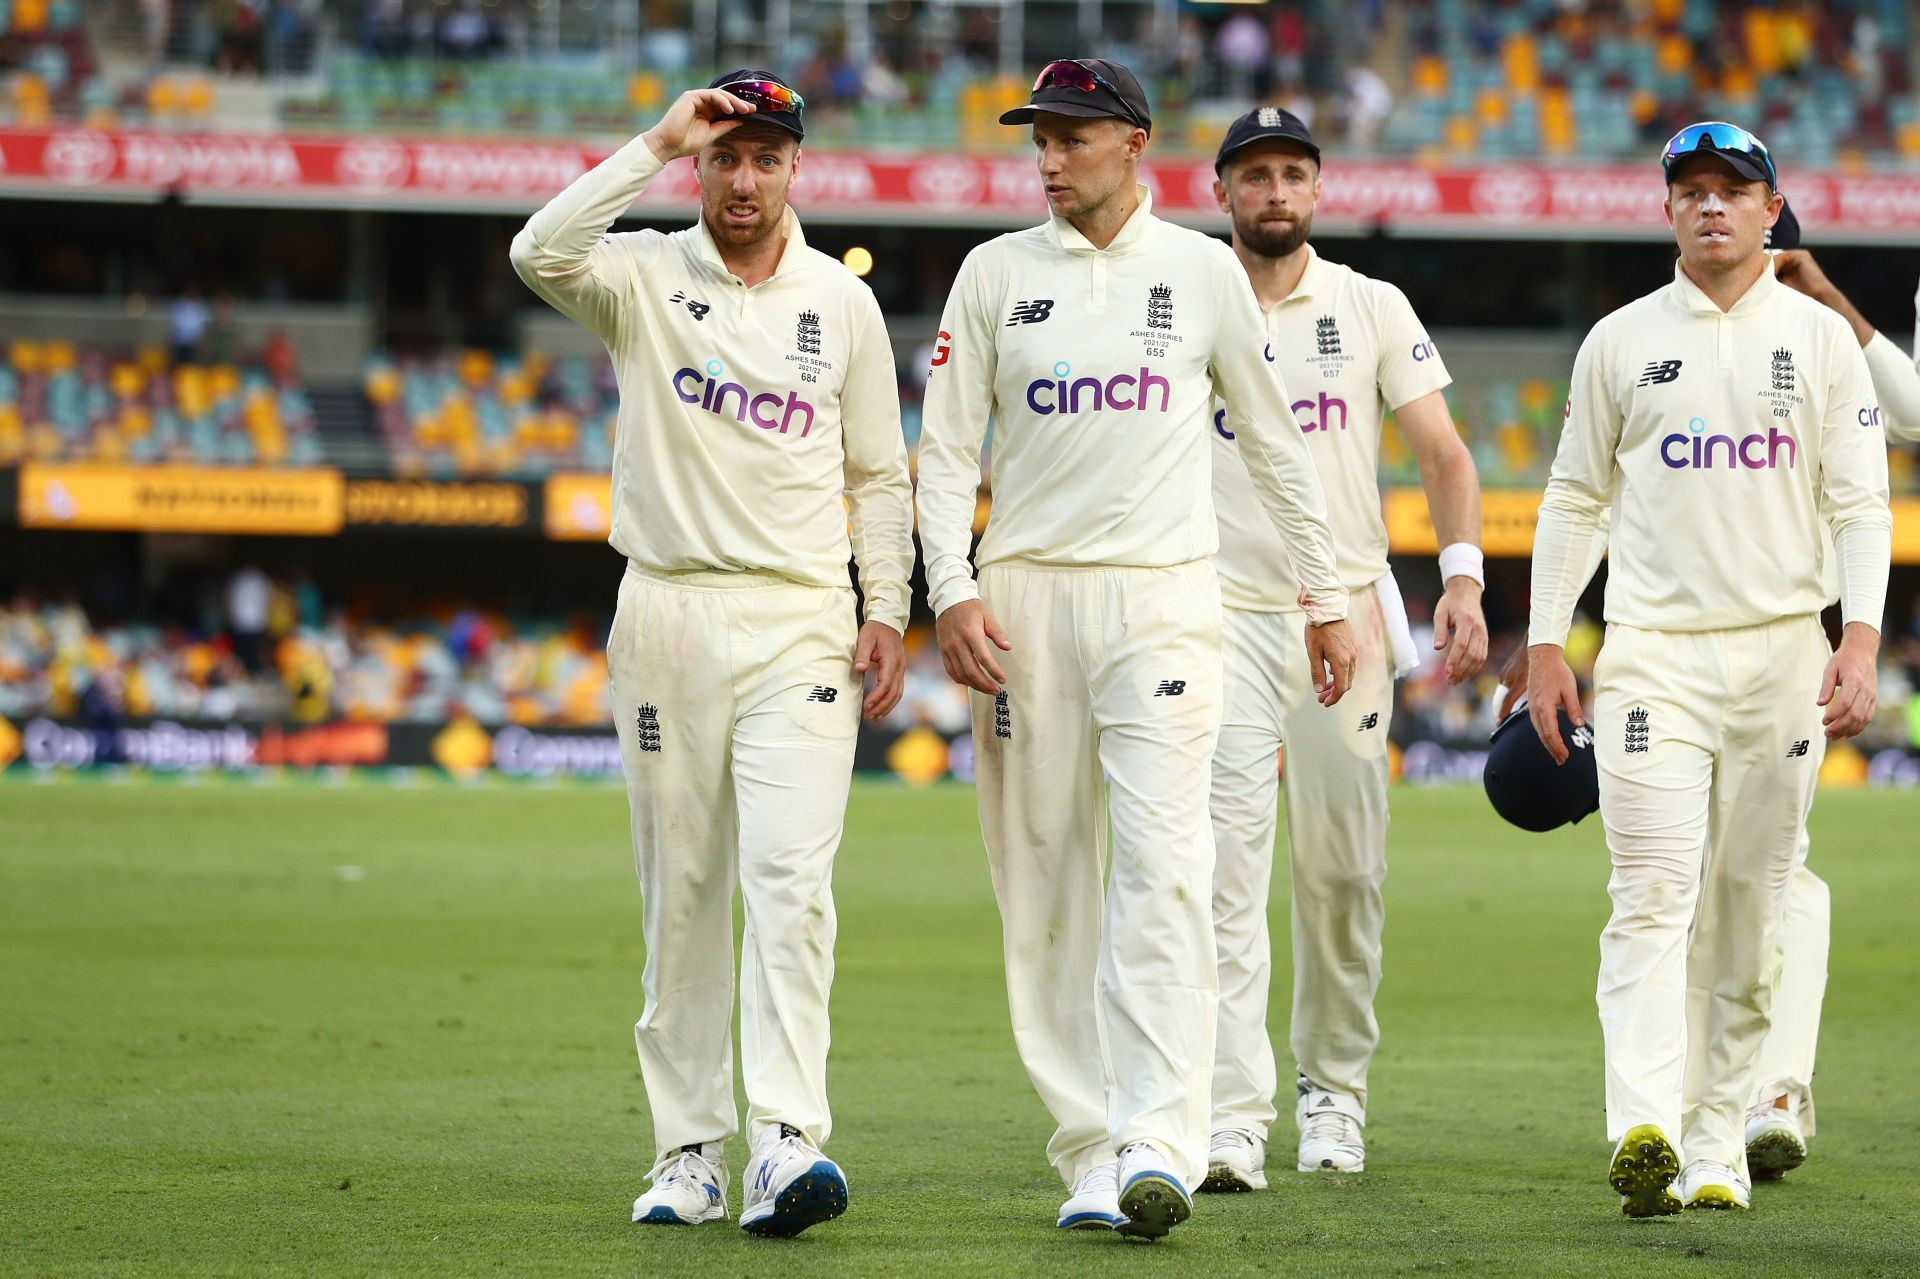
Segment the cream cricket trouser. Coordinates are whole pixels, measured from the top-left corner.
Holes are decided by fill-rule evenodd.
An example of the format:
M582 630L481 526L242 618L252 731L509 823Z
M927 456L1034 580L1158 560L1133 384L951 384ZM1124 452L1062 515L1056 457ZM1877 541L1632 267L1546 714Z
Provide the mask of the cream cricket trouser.
M1037 1092L1057 1122L1047 1156L1067 1184L1142 1139L1161 1147L1191 1187L1206 1173L1208 1080L1212 1064L1216 984L1209 897L1214 854L1207 815L1209 768L1221 717L1221 606L1213 566L1198 560L1167 568L1054 568L1021 562L988 564L980 573L981 597L1012 640L1012 652L996 654L1009 683L1001 699L975 693L972 700L978 807L1003 929L1009 1002L1017 1048Z
M1746 1173L1743 1126L1780 963L1781 922L1825 744L1816 694L1830 647L1816 617L1806 615L1735 630L1677 634L1610 625L1595 671L1595 716L1601 809L1612 860L1612 916L1602 935L1597 1000L1605 1041L1608 1130L1613 1141L1637 1123L1659 1123L1687 1161L1709 1159Z
M1795 1099L1803 1132L1810 1137L1816 1130L1812 1083L1823 999L1827 980L1831 914L1829 888L1823 880L1806 867L1807 837L1803 829L1797 857L1798 865L1789 888L1781 936L1781 971L1774 995L1770 1025L1760 1052L1756 1076L1759 1084L1751 1104L1770 1103L1784 1094Z
M737 1134L732 1065L733 891L737 876L746 914L741 953L741 1049L750 1141L772 1125L789 1124L820 1146L831 1132L825 1077L836 920L829 878L843 828L862 693L851 664L856 631L853 590L804 586L765 574L703 572L650 576L630 566L623 580L608 649L613 705L630 803L632 836L643 899L644 1007L634 1034L658 1152Z
M1353 687L1334 708L1318 704L1307 667L1303 613L1224 610L1225 715L1212 769L1211 815L1217 856L1212 897L1220 991L1210 1126L1248 1128L1264 1136L1276 1116L1277 1067L1266 1025L1272 958L1267 916L1279 792L1284 784L1291 869L1294 976L1290 1044L1301 1073L1319 1086L1354 1095L1364 1116L1367 1068L1379 1038L1373 1005L1380 978L1389 776L1388 738L1393 702L1391 660L1376 593L1353 592L1350 620L1359 655ZM1283 773L1275 764L1282 745L1286 749Z

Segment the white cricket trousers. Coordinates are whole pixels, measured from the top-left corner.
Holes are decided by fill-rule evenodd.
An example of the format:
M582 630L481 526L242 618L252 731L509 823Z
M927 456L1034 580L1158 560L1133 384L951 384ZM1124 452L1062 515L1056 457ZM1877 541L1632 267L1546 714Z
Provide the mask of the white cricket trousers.
M1221 716L1221 604L1213 567L1205 560L1163 568L1046 567L1023 562L992 563L980 571L981 598L1007 631L1013 651L995 654L1009 682L1001 698L972 694L978 807L1001 917L1009 1001L1017 1049L1039 1095L1058 1125L1046 1153L1067 1185L1138 1140L1158 1145L1191 1187L1204 1178L1207 1164L1207 1108L1215 1023L1216 979L1209 898L1214 854L1207 814L1209 771Z
M1657 1123L1678 1145L1684 1161L1712 1159L1746 1175L1743 1128L1779 971L1782 920L1825 745L1816 695L1830 647L1816 617L1805 615L1740 629L1692 633L1660 632L1610 624L1595 671L1595 731L1602 815L1612 860L1612 916L1602 935L1597 1000L1605 1043L1608 1132L1613 1141L1638 1123Z
M1810 1137L1816 1130L1812 1084L1824 994L1827 982L1831 919L1830 892L1826 883L1806 867L1807 837L1803 830L1797 856L1799 864L1789 888L1781 935L1781 969L1773 1000L1770 1025L1760 1052L1752 1105L1770 1104L1782 1095L1794 1098L1803 1132Z
M741 1050L750 1142L771 1127L787 1123L821 1146L831 1133L825 1078L836 918L831 893L831 867L842 833L863 691L851 665L857 630L852 589L805 586L769 574L705 572L649 575L630 565L622 583L608 650L614 720L619 733L643 905L644 1007L634 1034L659 1154L692 1143L723 1140L739 1132L733 1085L733 893L737 877L746 913L741 952Z
M1389 778L1388 738L1393 702L1391 660L1376 592L1353 592L1349 620L1359 653L1353 686L1334 708L1319 705L1308 668L1303 613L1224 610L1226 709L1212 771L1211 817L1217 853L1212 899L1220 990L1211 1126L1245 1128L1265 1136L1276 1115L1277 1065L1266 1025L1272 963L1268 911L1279 794L1284 785L1292 890L1293 992L1289 1042L1300 1073L1319 1087L1353 1095L1364 1124L1368 1066L1380 1037L1373 1004L1380 980ZM1276 765L1284 745L1284 771Z

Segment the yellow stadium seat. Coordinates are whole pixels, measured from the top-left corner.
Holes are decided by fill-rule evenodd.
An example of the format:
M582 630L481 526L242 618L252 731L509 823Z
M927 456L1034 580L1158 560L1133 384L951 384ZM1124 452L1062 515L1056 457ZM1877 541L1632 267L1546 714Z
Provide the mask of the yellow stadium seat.
M9 353L10 363L20 374L27 375L37 373L44 369L45 359L45 348L41 343L25 338L12 343Z
M1436 96L1445 92L1449 82L1446 62L1437 55L1426 55L1416 59L1412 67L1411 78L1414 91L1421 96Z
M1478 132L1471 118L1464 116L1452 116L1446 121L1445 133L1447 148L1457 154L1470 154L1477 148Z
M1532 37L1523 33L1508 37L1502 48L1502 62L1508 86L1518 94L1532 94L1539 86L1538 46Z
M136 398L146 390L147 380L146 372L137 364L123 361L114 364L109 374L109 389L116 398L124 400Z

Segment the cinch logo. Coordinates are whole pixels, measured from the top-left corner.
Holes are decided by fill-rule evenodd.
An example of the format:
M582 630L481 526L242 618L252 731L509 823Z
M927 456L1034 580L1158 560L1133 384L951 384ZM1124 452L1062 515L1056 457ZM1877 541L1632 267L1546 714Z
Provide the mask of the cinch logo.
M1330 396L1324 392L1319 393L1317 407L1315 400L1299 400L1290 406L1303 433L1338 430L1344 432L1348 425L1348 407L1343 399Z
M1675 432L1663 438L1660 445L1661 459L1670 467L1676 469L1714 469L1716 465L1731 469L1772 469L1780 464L1779 453L1784 445L1786 467L1791 469L1797 461L1797 445L1792 437L1772 428L1765 434L1755 433L1739 439L1723 434L1705 435L1706 424L1703 418L1695 417L1690 420L1687 433ZM1722 451L1725 460L1715 463L1716 451Z
M1028 385L1026 397L1029 408L1038 415L1050 415L1109 409L1168 412L1170 401L1170 382L1143 366L1137 374L1121 373L1102 380L1096 377L1082 377L1068 381L1072 367L1064 360L1053 365L1054 380L1036 379ZM1149 397L1156 388L1161 393L1158 410L1150 409ZM1045 395L1051 395L1051 402L1042 402Z
M678 370L671 379L674 392L683 402L743 423L749 421L762 429L787 434L797 415L801 415L801 439L807 436L814 421L814 407L791 390L783 397L775 392L754 393L740 383L720 380L725 366L718 360L709 360L705 367L705 375L690 366Z
M1431 340L1424 340L1412 346L1412 356L1415 362L1422 362L1426 360L1438 358L1436 349Z

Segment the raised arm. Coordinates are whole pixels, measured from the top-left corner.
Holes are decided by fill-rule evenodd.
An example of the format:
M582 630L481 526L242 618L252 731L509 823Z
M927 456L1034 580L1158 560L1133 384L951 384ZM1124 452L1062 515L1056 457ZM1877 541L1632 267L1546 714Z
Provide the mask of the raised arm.
M634 139L573 182L533 216L512 241L509 257L517 274L537 294L561 312L610 343L633 281L625 262L605 237L608 229L670 161L697 153L702 146L735 127L754 107L724 90L704 89L681 94L656 126Z

